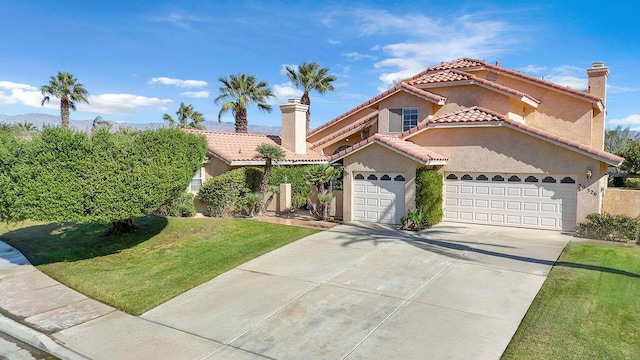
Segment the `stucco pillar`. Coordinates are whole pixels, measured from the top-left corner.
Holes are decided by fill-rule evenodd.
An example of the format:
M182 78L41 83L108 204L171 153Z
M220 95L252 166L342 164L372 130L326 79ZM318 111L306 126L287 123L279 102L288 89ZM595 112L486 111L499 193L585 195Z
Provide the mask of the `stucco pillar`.
M291 211L292 203L291 188L291 184L287 183L281 183L280 186L279 201L279 205L278 212L281 214L286 214Z

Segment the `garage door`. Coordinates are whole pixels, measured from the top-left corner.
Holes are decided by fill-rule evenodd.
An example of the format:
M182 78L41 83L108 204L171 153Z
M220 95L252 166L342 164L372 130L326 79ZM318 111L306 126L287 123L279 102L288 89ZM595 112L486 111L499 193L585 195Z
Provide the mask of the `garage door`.
M353 210L353 220L397 224L404 213L405 185L405 178L403 174L393 173L365 173L354 173Z
M445 219L449 221L547 229L573 231L575 227L577 190L574 176L543 174L485 174L463 173L446 173L445 178Z

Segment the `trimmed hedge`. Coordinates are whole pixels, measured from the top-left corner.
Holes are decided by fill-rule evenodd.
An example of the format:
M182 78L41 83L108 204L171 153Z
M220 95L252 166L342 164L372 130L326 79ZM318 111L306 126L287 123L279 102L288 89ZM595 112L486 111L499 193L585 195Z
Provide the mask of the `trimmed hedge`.
M161 216L186 217L191 217L195 215L195 208L193 200L194 195L188 192L183 192L175 199L166 204L161 206L154 214Z
M442 194L443 184L443 176L437 170L424 168L417 169L416 184L416 209L425 213L425 226L430 227L440 222L443 216L442 206L443 200Z
M227 216L233 213L246 209L247 205L245 199L246 194L256 192L258 188L262 171L257 168L239 168L224 173L210 179L204 183L197 194L197 198L202 201L207 205L206 216L221 217Z
M638 190L639 188L640 190L640 178L627 178L625 182L625 187Z
M578 236L583 237L611 241L634 243L638 242L638 238L639 232L638 227L639 225L637 220L631 217L623 215L613 215L606 213L601 214L593 213L587 216L585 221L577 225L576 230Z
M292 193L292 208L297 209L305 205L307 200L311 197L311 192L310 185L305 180L305 172L308 166L276 166L271 169L270 181L270 185L278 186L286 181L284 181L285 175L287 178L287 183L291 183Z

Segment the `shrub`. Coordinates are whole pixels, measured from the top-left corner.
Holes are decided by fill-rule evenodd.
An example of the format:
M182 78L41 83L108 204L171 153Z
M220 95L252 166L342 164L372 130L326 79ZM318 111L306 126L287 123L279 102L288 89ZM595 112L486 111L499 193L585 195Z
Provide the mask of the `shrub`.
M623 215L613 215L606 213L601 214L593 213L587 216L585 221L577 225L576 230L578 236L603 240L633 243L638 242L638 221L631 217Z
M427 227L426 215L424 212L417 210L412 210L401 218L401 229L406 230L416 231L421 230Z
M175 199L166 204L161 206L155 213L161 216L186 217L190 217L195 215L195 208L193 200L194 196L188 192L183 192Z
M311 192L309 184L306 182L304 177L307 166L276 166L271 169L270 181L270 185L278 185L285 182L285 175L287 179L286 182L291 184L292 192L292 208L297 209L306 205L306 201L311 197Z
M436 170L425 168L419 168L416 174L416 209L418 213L422 213L421 220L426 227L430 227L440 222L443 216L442 207L443 200L442 196L443 176Z
M238 210L246 208L245 195L253 192L247 185L247 176L254 176L255 172L246 168L238 168L214 177L205 182L201 187L197 195L198 199L204 202L207 206L206 216L221 217L227 216Z
M640 178L627 178L625 182L625 187L638 190L640 189Z
M249 193L245 195L246 205L246 211L249 216L249 217L253 217L256 207L260 201L261 199L261 194L259 193Z

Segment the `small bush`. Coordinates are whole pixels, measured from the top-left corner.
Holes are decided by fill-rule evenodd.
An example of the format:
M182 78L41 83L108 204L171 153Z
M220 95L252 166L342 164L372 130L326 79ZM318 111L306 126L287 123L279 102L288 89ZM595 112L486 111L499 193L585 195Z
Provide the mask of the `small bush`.
M200 189L197 195L198 199L204 202L207 206L206 216L219 217L227 216L235 212L246 208L245 195L254 191L247 186L247 176L251 177L255 175L255 170L251 170L244 168L238 168L214 177L205 182Z
M440 222L443 216L442 205L443 200L442 195L443 177L437 170L425 168L419 168L416 174L416 214L412 215L417 219L419 219L424 227L430 227Z
M623 215L613 215L606 213L600 214L594 213L588 215L585 221L577 225L576 230L578 236L583 237L611 241L634 243L638 242L638 221L631 217Z
M625 187L638 190L639 188L640 190L640 178L627 178L625 182Z
M195 215L195 208L193 200L194 196L193 194L187 192L183 192L175 199L166 204L161 206L154 214L162 216L185 217L191 217Z
M246 211L249 217L253 217L256 207L260 201L261 197L261 194L257 193L247 193L245 197L246 203L246 207L245 211Z
M423 212L414 209L414 210L409 211L406 215L401 218L401 229L406 230L416 231L421 230L427 228L426 214Z

